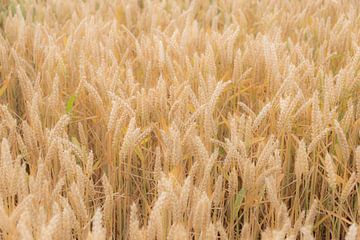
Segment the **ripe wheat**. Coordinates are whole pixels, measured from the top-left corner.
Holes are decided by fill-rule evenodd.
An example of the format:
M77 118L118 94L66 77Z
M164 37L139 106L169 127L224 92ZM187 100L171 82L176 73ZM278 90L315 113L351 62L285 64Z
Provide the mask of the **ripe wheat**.
M0 0L0 239L52 239L56 240L77 239L101 240L110 239L153 240L261 239L266 240L359 239L360 203L359 193L360 171L360 6L357 0L305 0L293 1L271 0L123 0Z

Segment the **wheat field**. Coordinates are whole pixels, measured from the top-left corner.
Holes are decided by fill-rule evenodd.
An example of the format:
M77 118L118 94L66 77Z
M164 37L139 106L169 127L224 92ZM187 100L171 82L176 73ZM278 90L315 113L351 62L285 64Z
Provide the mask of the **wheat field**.
M46 0L0 0L0 239L59 240L75 239L102 240L119 239L142 240L213 240L218 239L263 240L360 239L360 66L360 5L358 0Z

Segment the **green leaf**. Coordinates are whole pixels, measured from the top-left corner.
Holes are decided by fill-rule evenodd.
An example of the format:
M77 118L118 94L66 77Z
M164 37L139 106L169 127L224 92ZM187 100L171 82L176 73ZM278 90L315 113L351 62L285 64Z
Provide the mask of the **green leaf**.
M69 99L66 105L66 113L70 113L72 110L76 97L75 95L72 95Z
M234 205L233 217L235 217L238 213L240 209L240 206L245 196L245 189L243 188L237 193Z

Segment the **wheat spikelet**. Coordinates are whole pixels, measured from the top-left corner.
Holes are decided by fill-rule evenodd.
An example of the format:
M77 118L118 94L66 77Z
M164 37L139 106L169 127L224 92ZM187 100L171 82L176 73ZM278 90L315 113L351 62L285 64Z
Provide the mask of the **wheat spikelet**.
M181 224L177 223L173 225L172 225L170 229L169 233L167 237L168 240L176 240L189 239L189 235L188 230Z
M333 160L329 153L326 153L325 158L324 167L327 174L327 180L330 187L333 191L336 191L336 187L337 183L336 179L337 177L336 170L334 165Z
M140 131L140 129L139 128L135 128L135 118L132 118L129 123L127 132L126 133L124 137L123 142L121 146L121 148L119 152L119 157L121 161L123 161L129 152L131 150L132 150L135 145L135 139L138 135Z
M127 113L128 115L132 117L136 116L136 114L131 106L131 105L128 101L121 98L112 93L109 93L110 96L114 99L115 99L115 104L119 104ZM115 115L110 116L113 117L115 117Z
M18 66L17 72L18 78L20 82L20 86L24 95L24 98L28 101L29 101L33 98L34 92L34 88L26 74L25 71L21 65L19 58L15 52L13 51L12 50L13 58L14 56L16 62L19 67Z
M207 107L205 111L204 126L205 130L205 134L207 138L211 138L214 133L213 119L212 115L214 111L217 100L226 87L226 86L230 84L230 81L226 82L219 82L216 87L213 93L210 97Z
M355 240L357 239L358 231L358 225L355 223L353 223L349 228L349 229L345 237L345 240Z
M312 119L311 128L312 132L312 137L313 139L317 137L315 136L318 136L319 132L318 132L321 126L322 118L319 106L319 99L317 90L314 94L312 102L312 111L311 115Z
M243 67L241 61L242 54L240 49L238 49L235 54L234 61L233 59L234 63L233 62L234 67L233 68L232 81L237 82L238 82L240 77L240 73L243 72Z
M199 237L199 239L204 239L215 240L216 238L217 233L214 225L210 223L207 227L205 231L202 231Z
M334 122L335 128L336 134L337 134L341 149L343 156L344 161L347 161L350 155L350 151L349 146L347 142L345 132L344 134L343 130L340 125L335 119Z
M315 240L314 236L313 236L312 232L308 226L305 226L301 228L301 231L303 239L310 240Z
M348 180L344 186L340 196L340 201L343 202L344 202L351 193L352 190L356 183L356 176L355 172L353 172Z
M251 232L250 225L247 223L245 223L243 227L242 227L240 239L242 240L249 239L251 236Z
M208 71L211 76L216 76L217 74L217 68L216 66L214 53L211 44L208 42L207 41L205 52L205 56L208 68Z
M157 180L161 179L160 178L160 174L162 170L161 161L161 157L160 148L158 147L156 147L155 152L155 156L154 173L154 178Z
M30 219L29 213L28 211L24 211L26 212L22 213L16 227L17 227L17 231L19 232L19 237L24 240L32 240L33 238L33 236L31 228L29 225Z
M206 193L202 193L198 202L195 208L193 224L195 232L198 232L205 231L210 219L210 209L211 205Z
M348 109L345 114L342 120L341 121L341 126L343 126L344 133L346 133L349 129L350 126L353 121L354 111L354 107L350 100L348 104Z
M85 174L90 175L93 173L94 156L93 152L91 151L87 154L86 161L84 163L85 167L84 167L85 169L83 170Z
M246 161L242 172L242 176L243 185L244 189L249 192L254 186L254 182L256 178L256 173L255 175L256 167L251 161L247 160Z
M40 99L39 93L35 93L33 97L29 106L29 113L32 127L34 130L34 132L39 142L42 142L43 136L43 131L39 113L39 97Z
M192 186L192 182L193 180L191 175L189 175L185 180L185 181L180 193L179 206L176 207L179 207L179 213L186 212L189 199L190 193L191 195Z
M62 213L62 219L61 223L62 227L62 233L65 238L67 237L71 237L72 233L73 224L75 224L76 225L74 220L75 218L74 214L68 205L66 205Z
M105 240L106 238L105 232L102 225L102 215L100 209L96 209L93 219L92 224L92 228L91 235L87 237L89 238L87 239L94 239Z
M301 232L304 239L315 239L312 232L314 222L317 212L317 206L318 204L316 200L314 200L307 214L304 224L300 229L300 233Z
M118 113L119 109L119 105L116 101L112 101L112 107L110 113L108 122L107 127L108 131L112 130L114 126L116 121L116 117Z
M96 89L88 82L86 81L84 81L83 84L86 89L89 93L91 97L94 100L98 107L104 106L103 101Z
M271 203L274 207L278 207L280 204L280 202L277 195L276 185L275 180L273 176L272 176L265 178L265 182L266 190L268 196Z
M304 224L304 226L312 226L314 223L315 218L317 213L318 203L318 201L316 200L314 200L308 212L307 213Z
M113 135L113 137L111 145L112 149L117 149L117 145L119 140L118 138L122 129L120 128L122 128L124 123L126 119L126 115L122 115L116 122L115 129Z
M242 107L251 117L256 117L256 115L246 104L242 102L238 102L238 105Z
M269 161L268 159L269 159L271 155L274 151L276 147L277 143L277 142L272 135L270 137L266 144L259 155L256 166L257 166L258 169L261 169L267 165Z
M302 140L299 145L296 155L295 164L295 174L298 180L299 179L300 179L303 173L305 178L309 170L306 148L304 141Z
M59 195L60 195L63 188L65 184L65 180L64 178L60 178L54 187L52 191L51 196L52 199L56 199L58 196Z
M112 225L113 219L113 210L114 206L113 193L113 188L105 174L102 178L102 183L104 187L105 200L103 206L104 220L106 228L107 229Z
M60 97L59 88L59 77L60 76L56 75L53 82L51 95L49 97L49 106L58 106L59 101Z
M60 216L58 215L54 215L56 216L53 216L47 225L42 227L40 237L41 235L40 239L43 240L47 239L51 239L53 234L54 234L56 228L59 223Z
M215 206L219 205L220 202L222 198L223 184L223 177L220 175L217 179L215 183L214 190L212 196L212 201Z
M355 151L354 156L354 160L356 169L357 177L358 181L360 181L360 146L358 146Z
M86 222L87 218L88 220L88 215L86 207L82 196L76 184L74 182L71 186L70 191L71 202L74 207L74 211L81 222Z
M58 148L58 145L60 141L55 137L52 139L50 139L50 144L47 150L47 152L45 158L45 163L48 163L52 161L56 156Z
M56 148L57 137L61 136L65 128L69 123L70 121L70 117L67 115L63 115L58 121L53 128L50 133L48 139L50 146L48 151L50 155L49 157L51 158L51 154L52 156L54 149L53 151L52 149L55 148ZM51 149L52 150L52 151L49 150Z
M266 117L272 106L272 105L271 101L270 103L266 104L263 108L259 113L256 118L255 118L252 126L255 131L259 126L265 117Z
M36 153L36 149L35 146L37 141L34 133L29 125L25 122L22 123L23 139L25 144L30 153L31 154L32 154Z
M84 127L82 123L80 121L78 124L78 128L80 140L81 144L87 147L88 144L86 135Z
M329 128L325 128L325 129L321 131L318 135L315 136L311 142L308 147L308 153L310 153L314 151L319 142L325 138L330 130Z
M291 228L287 237L287 240L296 240L296 239L301 227L303 219L304 219L305 213L303 210L300 215L294 224L295 225Z
M211 178L210 174L213 167L214 163L218 156L218 149L216 149L214 153L210 156L210 159L208 159L207 163L206 163L203 175L203 177L200 184L200 190L202 191L206 191L207 187L208 187L209 181Z
M166 207L167 197L166 193L162 193L158 198L153 208L149 217L149 222L146 231L147 236L146 234L147 239L163 238L162 226L162 222L161 224L162 219L161 214L161 210Z
M137 215L137 208L135 202L131 207L130 221L130 225L129 230L130 231L129 235L130 239L142 239L140 238L139 225L139 221Z

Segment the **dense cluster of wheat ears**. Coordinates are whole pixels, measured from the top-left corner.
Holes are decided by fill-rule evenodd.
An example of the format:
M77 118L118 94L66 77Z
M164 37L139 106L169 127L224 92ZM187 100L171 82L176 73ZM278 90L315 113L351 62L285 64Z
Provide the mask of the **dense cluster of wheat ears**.
M127 0L0 0L0 239L47 240L87 239L92 240L124 239L139 240L185 240L242 239L284 240L339 239L354 240L360 238L360 101L360 4L357 0Z

